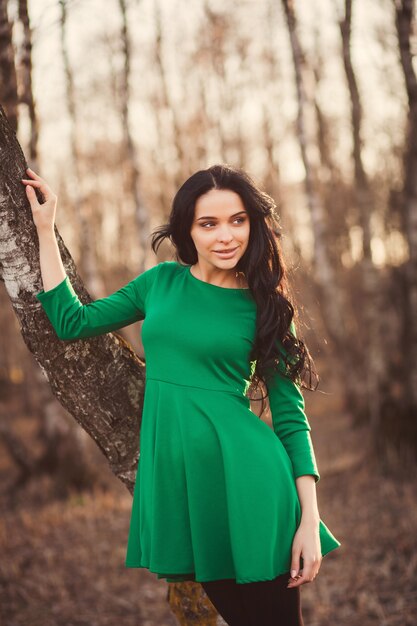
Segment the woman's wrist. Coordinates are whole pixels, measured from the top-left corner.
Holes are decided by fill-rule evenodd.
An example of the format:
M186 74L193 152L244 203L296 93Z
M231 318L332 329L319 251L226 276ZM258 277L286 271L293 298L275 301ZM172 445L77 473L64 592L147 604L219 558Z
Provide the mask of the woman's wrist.
M296 478L296 483L301 509L301 519L304 524L312 525L316 526L320 519L318 508L315 479L313 475L302 475Z
M301 517L301 521L306 524L311 525L318 525L320 521L320 517L318 509L304 509L306 510L302 510Z
M54 225L50 226L46 226L37 228L38 239L55 239L55 236Z

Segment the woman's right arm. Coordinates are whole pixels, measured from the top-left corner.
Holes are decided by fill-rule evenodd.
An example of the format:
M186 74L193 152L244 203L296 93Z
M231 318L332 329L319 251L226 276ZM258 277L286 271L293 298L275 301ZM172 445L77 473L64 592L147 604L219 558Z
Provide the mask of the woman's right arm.
M39 242L40 266L44 290L47 291L53 288L63 281L66 276L54 230L54 226L57 202L57 197L43 179L30 169L26 170L31 178L21 180L26 186L26 193L30 203L33 219L37 230ZM38 202L34 188L40 190L46 201L42 204Z
M31 170L27 170L32 179L21 179L27 187L26 192L31 206L34 222L38 232L41 270L43 289L35 295L42 305L59 338L63 340L71 340L96 336L118 329L145 318L146 296L150 285L158 270L159 264L144 272L109 296L94 301L83 305L74 290L63 265L54 231L54 226L57 198L45 181ZM33 187L39 189L45 197L45 203L39 204Z

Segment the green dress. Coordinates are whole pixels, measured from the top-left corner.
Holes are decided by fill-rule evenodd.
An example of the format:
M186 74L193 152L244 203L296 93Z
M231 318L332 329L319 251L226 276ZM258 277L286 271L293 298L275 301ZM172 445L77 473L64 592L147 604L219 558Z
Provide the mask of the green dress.
M242 583L269 580L290 570L292 541L301 519L301 510L295 478L309 473L320 480L302 393L295 383L277 373L268 387L273 425L273 430L252 411L246 393L254 363L248 359L255 332L256 305L250 290L216 286L194 277L188 265L169 261L158 263L109 296L82 306L67 277L52 289L36 294L57 334L63 341L91 337L143 320L142 334L146 363L146 385L140 433L140 453L133 499L125 563L126 567L147 569L170 582L187 580L204 581L230 578ZM342 545L320 519L319 533L322 556Z

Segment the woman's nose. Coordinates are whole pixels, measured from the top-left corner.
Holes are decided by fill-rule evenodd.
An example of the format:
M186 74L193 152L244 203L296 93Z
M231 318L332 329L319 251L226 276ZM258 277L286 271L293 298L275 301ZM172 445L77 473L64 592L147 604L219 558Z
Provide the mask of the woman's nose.
M228 227L219 230L217 238L219 242L228 242L232 240L233 236Z

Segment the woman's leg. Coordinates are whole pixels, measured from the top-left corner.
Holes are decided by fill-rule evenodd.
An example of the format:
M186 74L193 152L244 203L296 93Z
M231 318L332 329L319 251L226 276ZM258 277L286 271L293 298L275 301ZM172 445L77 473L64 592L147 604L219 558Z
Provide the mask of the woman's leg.
M249 623L254 626L304 626L301 609L301 602L300 587L291 588L287 588L287 584L290 577L290 572L277 576L274 580L241 584L242 592L241 594L242 602L245 608L245 613L249 618Z
M234 579L223 579L221 580L209 581L200 583L204 589L213 605L221 616L229 626L251 626L253 622L250 622L245 610L242 599L243 594L241 588L247 585L238 585Z
M212 603L229 626L304 626L301 609L300 587L287 588L287 584L290 577L290 572L277 576L274 580L239 584L233 579L228 579L205 582L201 583Z

